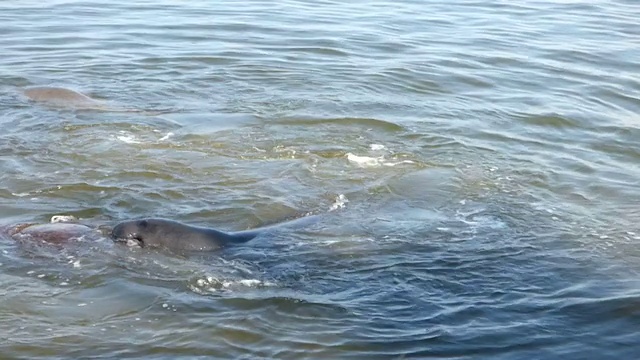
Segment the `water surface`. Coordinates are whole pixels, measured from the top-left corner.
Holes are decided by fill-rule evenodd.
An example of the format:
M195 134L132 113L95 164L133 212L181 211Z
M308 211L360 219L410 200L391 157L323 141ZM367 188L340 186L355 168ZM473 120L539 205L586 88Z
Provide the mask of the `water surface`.
M103 223L144 216L160 216L227 230L247 229L305 213L324 214L317 225L213 253L190 256L114 246L110 240L72 242L63 247L1 239L0 244L0 352L7 358L77 358L390 359L394 358L517 359L634 358L640 351L640 250L640 188L640 75L640 6L631 1L348 1L97 1L25 1L0 2L0 216L3 222L46 222L54 214L69 214ZM54 107L29 102L21 93L26 87L48 85L68 87L130 112Z

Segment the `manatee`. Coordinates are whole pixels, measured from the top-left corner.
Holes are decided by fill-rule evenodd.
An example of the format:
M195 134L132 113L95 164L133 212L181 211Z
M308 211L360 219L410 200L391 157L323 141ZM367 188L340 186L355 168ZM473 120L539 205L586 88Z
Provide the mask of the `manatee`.
M104 101L92 98L77 91L61 87L49 86L35 86L25 89L23 92L26 97L35 102L43 104L48 106L60 108L66 108L80 110L94 110L110 112L122 112L143 113L146 115L159 115L170 111L150 111L146 110L115 107Z

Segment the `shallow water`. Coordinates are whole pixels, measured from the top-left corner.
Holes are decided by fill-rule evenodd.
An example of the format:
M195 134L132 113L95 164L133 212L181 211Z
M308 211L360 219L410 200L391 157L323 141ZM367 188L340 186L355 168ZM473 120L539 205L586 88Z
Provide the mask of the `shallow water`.
M634 358L640 351L640 250L640 189L640 75L640 6L631 1L351 1L221 1L24 1L0 2L0 124L0 216L3 222L46 222L54 214L71 214L103 225L141 216L161 216L227 230L247 229L307 213L323 214L318 224L213 253L188 256L116 246L110 240L72 241L63 247L1 238L0 245L0 353L7 358L90 358L379 359L399 358L514 359ZM126 112L31 103L21 93L27 86L67 86Z

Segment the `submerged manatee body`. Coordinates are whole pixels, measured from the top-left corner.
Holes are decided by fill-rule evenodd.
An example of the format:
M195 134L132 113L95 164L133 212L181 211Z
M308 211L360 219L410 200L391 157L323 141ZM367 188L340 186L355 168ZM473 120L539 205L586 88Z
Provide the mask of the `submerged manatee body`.
M41 242L51 244L61 245L73 240L97 240L105 237L106 229L79 223L77 217L66 215L57 215L52 217L50 223L25 223L0 226L0 236L9 238L20 241L31 242Z
M32 87L24 90L24 95L33 101L57 107L67 107L83 109L94 109L103 110L108 108L104 102L92 98L79 92L69 89L58 87L38 86L40 87Z
M8 236L16 240L27 241L40 241L52 244L63 244L72 240L84 239L90 237L99 236L98 230L85 225L74 223L51 223L49 224L22 224L10 227L5 232Z
M23 92L26 97L32 101L54 107L81 110L94 110L112 112L141 113L147 115L156 115L171 112L167 110L148 110L128 108L122 108L112 105L107 102L95 99L74 90L61 87L49 86L38 86L25 89Z

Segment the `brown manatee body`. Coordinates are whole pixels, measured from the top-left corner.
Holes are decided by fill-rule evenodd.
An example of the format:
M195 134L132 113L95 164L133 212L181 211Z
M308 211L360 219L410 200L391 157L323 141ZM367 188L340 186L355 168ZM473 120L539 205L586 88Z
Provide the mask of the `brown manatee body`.
M65 222L60 222L56 223L34 224L22 224L2 227L2 233L15 240L32 242L33 241L60 245L75 240L94 240L101 236L99 231L89 226L77 223Z
M82 109L90 109L105 110L109 107L103 102L92 98L79 92L69 89L58 87L38 86L40 87L32 87L24 90L24 94L31 100L37 102L57 107L68 107Z
M157 115L169 112L164 110L156 111L151 111L139 109L120 108L116 106L112 106L107 102L95 99L76 91L62 87L48 86L37 86L28 88L24 90L24 95L32 101L54 107L81 110L94 110L110 112L117 112L140 113L147 115Z

